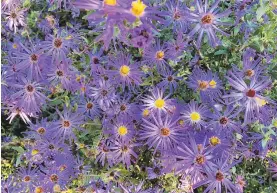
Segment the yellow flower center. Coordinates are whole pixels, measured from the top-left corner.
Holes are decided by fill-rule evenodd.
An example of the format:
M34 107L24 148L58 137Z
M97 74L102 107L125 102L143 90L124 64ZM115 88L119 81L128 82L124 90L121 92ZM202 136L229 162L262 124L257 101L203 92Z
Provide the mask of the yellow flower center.
M209 85L213 88L215 88L217 84L217 82L213 80L212 79L209 83Z
M35 189L35 193L43 193L44 191L42 187L36 187Z
M11 46L15 49L17 49L18 45L17 47L17 43L16 45L15 43Z
M118 134L122 136L126 135L128 132L128 131L127 127L123 126L120 126L118 129Z
M181 119L178 121L179 125L184 125L184 123L185 123L183 119Z
M33 149L31 153L32 157L33 156L39 153L39 150L35 149Z
M145 117L149 116L150 112L148 109L144 109L142 115L143 113L144 118Z
M210 144L213 146L215 146L221 143L220 139L218 137L214 136L212 136L209 140Z
M164 53L163 51L159 51L156 53L156 57L158 60L162 60L163 59L165 54Z
M104 4L111 6L115 6L117 2L117 0L104 0Z
M69 35L64 39L69 40L73 38L72 35Z
M124 65L120 67L120 73L122 76L126 76L129 75L130 71L130 67L126 65Z
M155 103L155 107L158 108L163 108L165 105L165 101L162 99L160 98L156 100Z
M145 8L148 7L140 0L136 0L138 1L133 1L132 4L131 12L134 16L139 17L141 17L144 13Z
M263 99L261 99L257 97L255 97L255 99L259 106L261 107L267 104L267 101Z
M195 112L192 112L190 115L191 120L195 122L199 121L201 117L199 113Z

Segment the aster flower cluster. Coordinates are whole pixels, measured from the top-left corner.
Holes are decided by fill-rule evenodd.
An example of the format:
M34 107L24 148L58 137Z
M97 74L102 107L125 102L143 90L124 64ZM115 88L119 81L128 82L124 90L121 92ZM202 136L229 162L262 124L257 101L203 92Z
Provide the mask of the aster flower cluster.
M257 184L262 184L259 190L277 191L277 187L270 183L276 181L277 173L277 103L276 60L277 21L276 8L268 1L251 1L191 0L185 1L175 0L157 1L135 0L79 0L37 1L8 0L1 2L2 16L2 89L1 94L2 115L3 167L5 174L2 178L2 193L103 192L198 192L235 193L256 190ZM260 169L254 174L251 170L259 165Z

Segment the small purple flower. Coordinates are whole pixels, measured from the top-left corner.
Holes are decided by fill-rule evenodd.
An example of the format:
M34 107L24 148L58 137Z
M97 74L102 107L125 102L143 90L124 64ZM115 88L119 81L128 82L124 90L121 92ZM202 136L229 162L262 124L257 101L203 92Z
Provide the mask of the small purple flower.
M162 80L161 82L157 84L157 87L161 88L161 90L166 90L168 87L171 94L176 90L178 85L178 81L182 80L181 79L181 77L178 77L177 74L179 72L174 72L170 70L164 70L162 74L161 72Z
M84 98L83 100L82 98L78 106L78 112L82 113L86 117L91 118L89 119L94 120L95 117L100 117L101 110L98 104L94 99L88 98Z
M47 80L52 84L50 85L56 86L59 84L61 84L63 89L73 92L74 91L76 91L76 85L77 87L75 80L75 74L74 69L72 69L70 64L64 64L63 62L57 62L56 64L51 66L48 73L47 74ZM69 67L67 66L69 65Z
M206 123L208 112L209 111L205 105L203 104L197 104L196 102L192 101L186 106L185 110L181 113L183 118L184 118L185 123L189 124L190 125L198 127L203 126L205 127L207 123Z
M132 140L135 134L134 124L131 119L127 116L122 115L113 120L113 122L110 126L111 130L110 132L113 138L120 140L127 141ZM109 132L108 130L107 132Z
M48 99L41 91L46 90L44 89L46 88L42 87L42 84L29 80L23 77L22 76L21 81L22 82L16 83L11 83L10 85L18 90L11 96L14 100L18 100L17 105L22 108L23 108L25 112L35 114L41 111L40 109L43 104L45 104Z
M164 96L164 91L159 89L154 89L151 93L151 95L146 96L142 101L146 104L142 105L151 111L156 112L162 112L167 113L167 111L170 111L172 107L171 102L170 98L169 100L170 95Z
M112 104L116 99L115 90L114 86L107 81L101 80L100 78L98 85L94 87L91 87L91 96L95 98L95 99L103 110L111 106Z
M172 118L167 115L164 117L159 114L158 113L157 118L152 114L151 120L149 120L143 119L142 130L140 133L140 139L142 140L146 140L146 142L145 142L149 147L150 148L155 147L155 153L157 149L162 150L169 150L175 147L179 142L183 135L182 132L183 129L176 124L178 120L179 119L173 120L172 119Z
M232 72L230 72L228 77L227 78L229 82L229 83L235 90L233 91L229 94L223 96L223 98L227 98L230 100L229 104L232 104L237 102L241 105L240 110L245 110L244 123L248 123L253 121L256 120L258 114L259 112L261 102L262 103L270 102L271 100L270 99L263 96L262 95L262 91L263 91L271 84L271 80L267 77L261 77L259 73L254 76L251 80L249 86L243 79L243 78L238 75L237 75Z
M163 168L160 164L154 163L153 167L147 167L148 180L149 179L154 179L159 177L163 175L164 174L163 169Z
M192 29L188 35L189 37L193 37L199 31L199 35L196 43L199 48L201 45L201 43L204 33L207 33L209 44L214 47L218 46L221 43L217 36L215 31L219 32L224 35L228 36L229 35L217 27L219 25L231 26L231 23L225 22L220 21L221 18L229 16L232 11L228 9L220 14L216 9L218 5L221 0L216 0L214 4L208 9L208 0L205 0L204 6L201 0L195 0L195 3L197 10L186 14L189 16L187 20L192 22L196 24L193 29Z
M215 99L220 96L221 92L221 89L223 89L222 82L217 75L213 73L210 71L206 72L198 68L195 68L189 78L187 82L188 86L196 92L199 92L200 94L201 100L204 102L208 102Z
M21 186L22 191L26 191L33 186L33 184L39 179L37 178L39 174L38 173L38 168L34 168L34 170L31 165L27 165L29 166L27 168L23 168L23 167L19 169L16 175L19 182L19 186Z
M11 10L8 12L6 12L2 13L6 15L7 24L6 24L9 28L9 29L15 33L17 32L19 26L25 26L25 22L24 19L25 21L24 12L26 11L25 9L21 10L17 10L16 8L12 10Z
M173 25L173 30L176 31L183 30L181 31L186 31L188 27L188 21L186 20L186 16L185 12L189 11L188 10L188 9L185 4L185 3L178 1L174 0L170 0L166 2L165 6L168 12L168 15L164 18L166 18L165 22L165 26L168 26Z
M168 47L165 45L160 43L160 40L156 40L156 43L151 45L151 46L146 47L143 52L143 64L147 64L151 66L154 64L156 65L158 70L164 69L168 68L167 59L171 57L168 54Z
M16 55L15 58L22 60L15 66L20 70L27 70L28 75L36 80L40 80L38 79L42 78L42 71L45 67L44 68L46 62L48 62L41 52L41 51L32 46L29 48L21 44L22 50L21 52L16 52L15 55Z
M131 64L131 55L126 55L122 53L119 53L118 55L110 59L109 66L112 67L113 70L109 70L108 72L115 80L118 84L119 85L121 85L123 89L126 89L126 87L131 88L140 85L142 82L141 78L143 74L139 69L139 65L136 63Z
M234 120L237 116L239 112L240 111L236 110L236 107L232 105L229 105L225 107L222 105L216 104L218 105L214 105L214 113L209 116L211 119L207 127L211 128L219 133L222 132L227 135L230 134L235 131L238 131L239 127L239 123Z
M60 116L60 120L57 121L53 123L53 126L51 127L51 131L55 133L54 137L60 137L63 139L76 139L75 132L74 134L74 129L81 130L80 125L84 123L83 122L82 118L79 113L75 112L74 114L71 109L64 108L63 115L58 109L56 110L59 116Z
M238 162L235 162L231 164L228 163L229 159L227 157L225 160L221 159L217 164L216 167L211 168L210 170L206 170L208 177L202 181L194 185L193 188L196 188L202 185L209 184L205 191L203 192L213 192L215 189L215 193L221 193L223 189L222 185L223 186L225 186L226 190L227 191L231 193L236 193L239 191L238 190L234 184L232 183L231 178L229 172L230 168L234 166Z
M46 136L48 136L50 135L49 130L50 127L51 129L51 123L48 122L46 118L45 118L40 121L41 122L37 121L35 124L31 123L30 124L30 131L27 131L23 133L27 135L27 138L34 138L39 140L40 139Z
M100 162L102 166L104 166L106 161L108 161L109 166L112 166L113 162L113 159L111 150L109 146L110 145L110 141L108 140L101 140L99 144L97 149L99 153L96 158L95 162Z
M135 162L138 157L139 156L135 153L134 148L138 144L135 144L131 141L127 141L117 140L112 142L114 143L112 145L111 143L110 150L112 150L113 160L114 163L116 164L121 162L128 167L130 167L131 163L131 162Z
M214 149L210 147L206 147L206 143L207 137L203 137L203 139L201 143L196 143L195 139L192 138L192 136L189 136L189 143L187 146L184 142L178 146L177 145L177 150L174 156L179 161L176 161L176 170L177 172L189 170L189 171L193 181L200 177L200 178L204 177L200 174L206 169L209 169L213 167L214 167L214 165L212 161L213 157L212 153Z
M52 56L52 61L56 61L58 62L63 61L63 62L67 61L67 55L71 46L71 41L66 38L60 30L57 34L53 35L49 34L46 36L46 40L41 42L40 45L41 50L46 52L48 55Z
M154 40L153 36L153 32L151 30L150 26L145 24L143 24L141 25L136 27L131 30L130 31L130 42L133 47L141 48L145 48L149 46L152 42Z

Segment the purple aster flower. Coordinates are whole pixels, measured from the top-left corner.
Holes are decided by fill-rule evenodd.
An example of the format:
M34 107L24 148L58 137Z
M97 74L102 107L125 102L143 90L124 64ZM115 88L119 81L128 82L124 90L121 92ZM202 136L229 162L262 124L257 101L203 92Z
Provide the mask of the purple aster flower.
M40 112L40 107L44 104L45 104L48 99L41 91L42 91L46 89L42 87L42 84L29 80L24 77L22 77L20 82L18 83L10 83L10 86L15 87L13 88L19 89L11 96L14 100L18 100L17 105L22 108L23 108L25 112L34 114Z
M19 186L20 186L22 191L28 191L38 179L37 178L39 174L38 173L38 168L32 168L29 164L27 168L21 168L18 170L16 175L19 182Z
M119 116L115 119L114 119L109 127L112 130L106 132L111 133L112 137L112 138L119 139L125 141L126 141L132 140L135 134L134 124L131 119L127 116L122 115L120 116Z
M113 158L113 162L116 164L121 162L128 167L130 167L131 163L131 162L135 162L138 157L133 148L139 144L135 144L131 141L129 141L117 140L113 142L110 147L110 150L112 150Z
M91 87L91 96L95 98L95 99L103 110L111 106L112 104L116 99L115 91L114 87L110 82L106 81L100 79L97 87Z
M61 84L63 89L73 92L74 91L76 91L76 85L77 87L75 80L75 74L74 70L70 64L71 61L68 61L68 63L58 62L54 65L52 65L47 74L47 80L54 86L58 86L56 85Z
M36 80L40 80L38 79L42 78L42 70L46 67L44 67L46 62L47 62L46 58L41 52L41 51L32 46L29 48L21 44L22 50L21 52L17 52L14 54L16 54L15 58L22 60L15 66L20 70L27 70L28 75Z
M138 105L134 103L131 103L132 94L130 92L126 92L123 97L118 97L118 98L115 103L116 103L115 107L113 107L114 115L120 115L118 116L125 115L130 117L134 117L136 113L139 109Z
M159 177L163 175L164 174L162 165L159 164L155 162L154 163L153 167L147 167L146 170L147 168L148 179L154 179Z
M39 22L38 27L43 33L48 34L52 32L54 28L57 28L57 23L58 23L56 19L53 17L55 16L49 15L44 18L46 19L43 19Z
M9 29L15 33L17 32L19 26L25 26L25 22L24 19L25 21L24 12L26 11L25 9L21 10L17 10L16 8L12 10L11 10L8 12L3 12L4 15L6 15L7 24L6 24L9 28Z
M90 60L91 73L90 74L91 76L96 75L96 76L103 73L103 68L101 64L104 64L102 63L106 62L106 58L108 58L103 54L104 50L102 49L98 50L100 51L95 50L89 54Z
M168 68L167 59L170 58L168 51L169 50L167 46L163 44L161 46L160 40L156 40L156 43L151 45L151 46L146 47L143 52L144 53L143 58L143 64L147 64L151 66L153 66L153 64L155 64L157 65L157 69L160 70Z
M178 31L176 39L173 40L167 43L167 47L170 48L174 48L172 49L168 49L168 54L170 57L170 59L178 62L179 61L187 46L187 42L183 37L183 33L179 32Z
M20 187L17 187L14 185L15 180L13 176L9 176L8 178L4 180L5 179L1 179L1 192L4 193L17 193L19 192L18 188L20 189Z
M235 106L231 105L229 105L225 107L223 105L217 104L215 104L213 110L215 111L209 116L211 119L207 127L210 127L217 131L218 133L223 132L227 135L230 134L235 131L238 131L239 127L239 123L234 120L237 116L239 112L240 111L237 111Z
M186 13L188 10L188 9L185 4L185 3L179 1L173 0L168 0L165 5L168 12L168 14L165 18L165 26L173 25L173 30L176 31L183 30L181 31L186 31L188 27L188 22L186 19L185 11Z
M198 127L202 126L206 126L207 114L208 116L209 111L205 105L204 104L200 104L200 105L193 101L191 101L188 105L187 103L185 110L181 113L185 123L190 125Z
M118 84L118 85L122 85L123 90L124 88L125 90L128 85L128 88L131 88L140 85L142 82L141 78L143 74L139 69L139 65L136 63L131 64L131 55L126 55L122 53L119 53L118 55L110 59L109 66L114 70L110 70L109 73L114 79Z
M40 122L38 121L34 124L30 122L29 125L30 123L30 131L27 131L23 133L27 135L27 138L31 138L40 139L46 136L48 136L50 135L49 130L50 126L51 128L51 123L47 122L47 119L45 118L40 121Z
M236 193L239 191L238 190L234 184L232 183L230 174L229 173L230 168L231 168L238 163L236 162L235 162L231 164L227 163L229 162L229 159L227 157L225 160L221 159L217 164L216 167L211 168L211 170L208 170L206 171L208 176L206 179L194 185L193 188L196 188L200 186L205 184L209 184L204 193L211 192L215 191L215 193L221 193L223 189L222 185L223 186L225 186L226 191L232 193Z
M95 162L100 162L102 166L104 166L106 161L108 161L108 165L111 166L112 166L113 162L113 159L111 150L109 146L110 145L110 141L108 140L101 140L99 144L97 149L99 153L96 158Z
M82 118L79 113L75 112L74 114L71 109L64 108L63 114L57 109L56 111L60 117L60 120L57 121L53 123L53 126L51 127L51 131L55 133L55 136L53 137L61 137L64 139L76 139L75 132L74 134L74 129L81 130L80 125L84 123L83 122Z
M36 149L38 153L42 153L45 160L50 157L55 156L62 153L70 152L68 145L64 144L59 138L54 139L47 136L40 140L38 142L34 148Z
M189 144L187 145L183 143L181 145L177 146L177 150L174 156L179 161L176 161L176 172L184 171L188 171L193 181L197 180L199 177L203 178L202 172L206 169L210 169L210 168L214 167L214 165L212 161L213 157L212 153L214 149L210 147L206 147L206 143L207 137L203 137L203 139L201 143L197 144L195 140L190 135L189 140Z
M27 116L34 117L36 116L32 113L29 113L25 111L22 107L18 106L17 102L8 102L8 106L7 108L9 112L10 115L8 116L7 120L11 120L8 122L11 123L14 119L15 117L19 116L24 122L25 123L30 123L31 121L29 117Z
M87 20L91 22L94 25L100 24L101 22L105 22L105 26L104 27L101 25L97 26L96 30L100 31L104 31L95 39L96 42L103 41L104 43L104 49L107 50L111 41L114 37L114 29L116 25L119 29L119 32L124 33L126 32L125 27L123 24L122 10L121 11L122 8L127 6L125 0L107 0L103 1L95 0L78 0L72 4L75 4L73 5L81 9L90 10L95 10L94 12L87 16Z
M153 32L151 30L150 26L145 24L143 24L141 25L136 27L130 30L130 42L133 47L141 48L145 48L149 46L152 42L154 38L153 37Z
M216 37L216 32L219 32L224 35L228 36L229 35L217 27L219 26L217 25L229 26L233 24L226 22L224 22L220 21L221 18L229 16L232 11L228 9L221 13L219 13L216 9L221 0L216 0L214 4L209 8L208 7L208 1L206 0L203 6L202 1L196 0L195 1L197 11L192 12L188 13L188 18L187 20L192 22L196 24L193 29L188 35L189 37L193 37L199 31L199 35L196 43L199 48L205 31L206 32L209 40L209 44L214 47L215 47L221 43L217 36Z
M63 62L67 61L67 55L71 46L71 40L68 40L61 31L58 31L58 33L54 35L49 34L46 36L46 40L41 42L40 45L41 50L46 52L48 55L52 56L52 61L56 61L58 62L63 61Z
M243 192L243 190L245 187L247 183L246 182L243 176L239 175L236 177L236 186L239 192Z
M2 11L9 11L14 10L18 7L21 2L21 0L4 0L2 1L1 2L1 7Z
M46 183L47 188L52 191L55 192L55 190L60 190L64 188L65 186L69 181L68 177L65 175L64 174L59 167L55 166L51 166L53 167L46 168L42 171L46 174L42 180Z
M187 82L188 86L195 91L200 93L201 100L204 102L210 102L211 100L215 100L221 93L221 89L223 89L222 83L221 81L216 74L214 74L210 71L207 72L207 73L198 68L195 68L189 78Z
M254 76L251 80L249 86L243 79L243 78L238 75L237 75L232 72L230 72L228 77L227 78L229 82L229 83L235 90L229 94L223 96L223 98L227 98L230 100L229 104L235 103L237 102L241 105L240 110L245 110L244 123L248 123L253 121L256 120L260 107L260 102L268 102L272 101L270 99L263 96L262 95L262 91L266 88L271 84L271 80L267 77L261 77L259 73Z
M168 87L171 94L176 90L178 85L178 81L182 80L181 79L181 77L178 77L177 74L179 72L174 72L170 70L164 70L162 74L161 72L162 80L158 85L157 83L157 87L158 87L162 90L166 90Z
M183 129L177 124L178 119L174 120L170 117L168 115L164 116L160 114L156 115L156 116L152 114L151 120L149 120L143 119L142 130L140 134L140 139L142 140L146 140L146 142L145 142L149 147L150 148L155 147L155 153L157 149L164 150L169 150L174 148L179 142L183 135L182 133Z
M261 62L261 57L258 57L255 51L255 50L248 48L243 54L243 69L241 70L237 69L237 67L235 66L233 67L236 72L240 76L247 79L251 79L253 78L255 74L261 74L263 71L263 69L260 64Z
M78 105L78 112L79 112L84 115L85 115L85 119L87 117L91 119L92 120L94 120L95 117L100 117L101 110L98 104L94 99L88 98L83 98L85 99L81 99L80 103Z
M172 105L171 104L171 100L169 99L170 95L164 96L164 91L156 88L151 93L151 95L147 95L143 100L143 102L146 104L142 105L151 111L154 112L166 112L171 110Z
M88 173L88 172L91 168L90 166L85 164L83 159L78 156L76 160L73 160L76 162L74 163L75 167L74 168L78 175L79 174L84 174ZM70 167L68 168L72 167L72 165L67 165Z

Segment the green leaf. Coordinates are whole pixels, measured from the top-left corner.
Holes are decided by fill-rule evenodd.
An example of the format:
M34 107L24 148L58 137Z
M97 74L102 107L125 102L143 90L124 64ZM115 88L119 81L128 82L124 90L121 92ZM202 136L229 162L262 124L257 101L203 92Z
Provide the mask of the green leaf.
M264 138L263 140L262 138L262 148L264 149L267 144L267 142L268 138Z
M265 5L260 5L262 6L258 8L256 12L257 16L256 14L257 20L260 20L262 16L266 13L267 7L263 6Z
M22 153L25 151L21 146L16 146L18 147L13 147L11 148L17 151L17 152L21 154Z
M215 52L214 55L218 55L227 54L228 53L227 50L219 50Z

